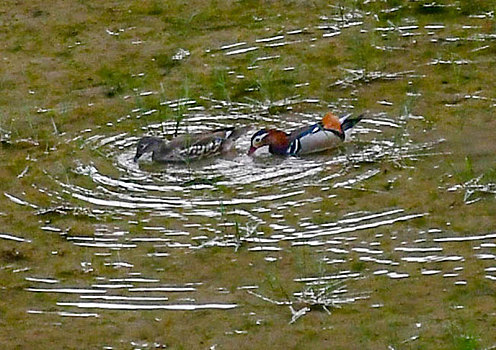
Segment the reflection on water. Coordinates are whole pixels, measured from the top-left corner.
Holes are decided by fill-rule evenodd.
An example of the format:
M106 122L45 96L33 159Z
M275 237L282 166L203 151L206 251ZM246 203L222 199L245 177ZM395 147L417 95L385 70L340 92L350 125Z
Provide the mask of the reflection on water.
M94 283L74 286L70 278L62 281L50 276L27 276L27 292L55 295L54 304L47 310L40 310L35 304L28 312L33 315L54 314L64 317L101 317L103 310L230 310L246 303L238 294L215 284L215 280L170 284L158 268L155 275L146 276L137 268L145 262L167 261L185 251L192 253L217 247L262 257L265 264L274 264L300 249L311 249L327 269L293 278L302 288L293 293L289 301L276 301L262 294L256 284L239 285L236 290L275 304L291 306L292 323L311 309L306 306L335 307L369 299L373 291L352 291L337 282L371 278L398 280L412 278L443 278L462 288L468 283L464 278L464 265L467 259L492 262L496 257L493 233L454 237L435 227L425 231L413 228L416 220L429 218L428 213L404 208L379 205L372 211L349 212L338 217L333 214L333 206L345 207L346 200L357 193L364 194L363 201L374 201L367 196L384 190L367 186L367 182L383 175L383 164L401 169L431 157L443 155L438 149L442 139L419 143L409 130L423 122L425 118L406 112L400 116L384 113L370 113L355 127L353 141L335 150L302 158L279 158L260 151L255 158L245 155L250 143L250 133L238 140L235 154L188 164L153 164L149 159L137 164L133 162L136 143L143 134L169 139L175 133L196 133L226 126L276 127L287 130L316 122L320 117L315 114L296 113L275 116L267 112L272 107L302 110L308 105L355 113L353 97L328 104L315 97L296 95L277 101L239 102L216 100L206 96L202 102L189 98L160 102L162 106L185 111L185 118L177 131L175 120L145 123L146 118L157 114L157 109L137 109L109 124L109 133L89 128L66 139L81 150L91 149L113 167L111 174L94 163L76 159L72 171L75 181L45 175L52 185L45 186L31 185L52 202L46 207L32 203L19 193L3 193L13 203L31 208L41 221L40 230L57 235L71 243L74 249L84 249L92 258L81 262L81 271L94 277ZM314 45L317 41L330 40L356 26L365 30L363 18L372 14L343 8L339 16L321 16L313 28L296 28L254 39L225 44L213 49L204 48L209 54L233 60L244 55L256 55L250 66L237 69L257 70L267 62L276 62L287 54L288 47ZM448 45L462 41L474 41L482 43L473 53L487 49L494 35L477 33L478 27L463 27L465 37L446 36L443 22L420 26L415 23L373 28L381 37L394 39L394 46L373 46L382 52L411 50L402 40L423 40ZM422 69L428 66L461 66L477 64L474 60L438 57L413 66L405 71L389 72L342 68L343 74L330 83L331 88L351 88L379 81L423 79ZM48 214L63 216L68 214L95 219L93 230L81 235L45 220ZM447 191L464 191L467 205L481 198L475 195L496 193L493 183L481 183L481 178L476 178L462 184L451 187ZM112 131L114 126L127 119L135 119L146 125L135 134ZM99 262L120 272L123 278L96 275L93 265ZM478 93L463 95L457 103L472 100L494 106L495 100ZM0 233L0 239L33 245L38 243L7 233ZM474 244L472 254L459 254L458 245L468 241ZM483 273L487 280L496 280L496 266L485 266ZM404 103L385 98L376 103L387 108ZM404 98L422 98L422 92L407 92ZM143 98L159 94L155 91L144 90L138 94ZM298 66L282 66L282 73L298 70ZM184 59L191 53L181 49L176 59ZM350 260L365 267L350 269ZM77 312L80 308L99 311L94 313ZM299 82L294 89L308 86L309 82ZM372 308L384 307L382 303L371 303ZM124 253L146 251L138 256ZM306 307L294 309L298 303ZM119 32L106 31L118 36Z
M235 154L190 164L154 164L149 160L134 164L133 158L138 137L124 133L108 136L88 133L77 139L82 145L95 150L112 160L120 175L108 175L93 164L76 163L72 173L82 181L67 182L54 178L52 188L37 188L52 199L52 208L41 208L6 193L13 202L38 209L38 214L75 212L95 218L114 218L111 224L99 224L86 235L72 235L70 229L47 224L41 228L46 231L59 234L77 247L94 250L94 259L102 259L106 266L132 271L136 276L117 279L98 276L98 283L76 288L51 278L30 277L28 292L60 294L56 305L64 311L84 308L123 310L170 310L225 309L235 308L240 303L226 292L228 302L201 302L195 297L205 285L189 282L179 286L166 284L154 276L144 277L135 271L136 261L123 261L117 253L122 250L145 248L148 252L142 259L169 259L176 251L205 249L221 247L237 250L242 247L251 254L264 254L267 265L282 259L288 254L286 241L293 247L308 247L323 252L322 262L338 271L328 275L296 277L294 281L302 284L303 290L294 294L295 301L330 307L366 299L367 295L342 289L328 291L328 283L381 275L393 279L409 278L409 274L403 271L406 263L452 262L459 261L456 256L442 255L442 247L424 247L423 241L397 242L392 250L383 248L385 241L397 239L378 234L372 241L364 240L360 232L378 229L424 217L427 213L409 212L401 208L383 208L375 212L350 213L341 218L315 221L314 215L325 217L330 209L320 204L327 199L340 200L340 190L364 190L363 183L381 173L380 166L385 162L400 164L406 160L413 161L438 154L435 150L437 143L415 143L407 138L407 123L417 123L419 118L402 117L396 118L382 114L370 115L357 126L354 135L355 140L339 149L303 158L280 158L262 152L255 157L246 156L250 140L249 133L239 140ZM243 125L245 114L210 115L202 112L189 114L186 125L179 132L200 132L225 125ZM313 123L319 116L302 114L285 119L266 116L259 120L260 126L270 124L278 127L282 122L290 127ZM145 132L167 139L175 126L174 120L145 126ZM360 261L371 265L371 269L358 272L341 269L353 254ZM94 272L91 263L82 261L82 269L87 273ZM401 143L391 139L389 134L402 132ZM433 270L424 269L422 275L434 274ZM305 314L300 310L293 315ZM298 220L288 220L290 215Z
M83 273L94 273L93 264L99 259L107 266L128 271L123 278L97 277L92 285L75 287L50 277L29 276L25 279L30 285L25 291L58 295L56 305L59 311L28 310L32 314L54 313L66 317L99 317L100 313L80 313L78 309L107 310L166 310L233 309L243 302L225 289L212 295L206 303L203 298L210 286L203 282L186 282L181 285L171 285L157 276L143 276L136 268L138 261L123 260L119 252L144 248L148 253L139 259L170 259L177 251L207 249L214 247L238 250L242 247L249 254L263 254L265 263L271 264L285 258L290 253L287 243L294 249L307 247L319 252L321 262L332 268L333 273L298 277L293 280L302 285L302 290L293 293L294 301L282 302L291 306L293 323L308 311L306 306L297 310L290 305L306 305L327 308L369 299L369 291L350 291L344 287L329 289L336 282L380 276L394 280L411 278L411 264L419 264L418 275L427 278L437 275L453 280L453 285L464 285L463 264L467 258L444 246L449 242L482 241L474 257L481 260L494 259L493 248L482 242L495 236L445 237L442 230L434 229L409 233L407 238L381 234L381 229L427 217L428 213L408 211L402 208L379 208L374 212L351 212L338 219L330 215L332 208L321 204L330 200L338 203L353 191L378 192L363 185L381 173L381 166L387 162L401 167L405 163L440 155L436 148L439 142L418 143L411 140L408 130L410 124L422 122L423 117L410 115L395 117L384 114L371 114L354 129L354 140L338 149L302 158L281 158L262 152L253 157L246 156L250 141L250 133L238 140L234 154L189 164L153 164L150 159L137 163L132 162L139 135L119 134L108 136L88 131L69 141L82 143L82 148L90 148L112 161L119 176L107 174L92 163L77 161L72 171L76 180L69 182L46 175L52 182L52 187L33 186L50 198L53 206L45 208L8 193L4 195L14 203L32 208L42 217L49 213L81 215L104 221L111 217L112 223L94 225L94 231L82 236L72 234L71 229L47 223L40 226L43 231L59 234L77 248L92 249L94 257L89 261L80 262ZM186 124L177 131L195 133L227 125L244 125L247 117L245 113L209 114L203 112L189 112ZM319 117L310 113L277 118L262 113L253 123L254 129L266 125L295 127L315 122ZM175 129L175 120L145 126L143 132L167 139ZM258 292L256 286L238 286L265 301L276 302ZM349 271L348 262L353 259L369 266L358 271ZM0 238L31 243L21 237L3 234ZM485 271L487 280L496 278L489 266ZM361 232L376 232L375 236L365 235ZM188 99L188 105L193 106L197 103ZM292 101L292 105L306 102Z

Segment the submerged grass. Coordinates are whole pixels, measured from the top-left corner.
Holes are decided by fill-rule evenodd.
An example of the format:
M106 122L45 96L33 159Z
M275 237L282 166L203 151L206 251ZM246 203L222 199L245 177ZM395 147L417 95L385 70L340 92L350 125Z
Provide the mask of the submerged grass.
M275 1L90 1L68 2L53 0L24 2L5 0L0 7L0 38L3 44L0 85L1 169L0 226L3 232L30 239L32 243L3 240L0 250L0 275L2 294L0 305L0 347L5 348L89 348L142 346L154 343L175 348L262 348L269 344L274 348L315 349L383 348L468 349L490 348L496 343L494 334L480 330L495 328L492 310L495 291L494 283L480 276L486 265L475 259L465 273L470 282L466 289L453 289L453 280L419 277L418 265L406 265L410 278L398 281L377 276L349 281L349 289L372 291L370 301L333 309L331 317L324 310L313 310L290 326L291 310L245 294L238 286L258 284L262 294L278 300L294 300L293 292L304 289L294 278L333 274L335 267L324 264L324 254L308 247L292 247L290 241L279 244L285 251L270 255L277 260L268 265L264 255L246 251L242 239L252 236L248 220L219 209L221 219L206 217L204 222L227 224L220 229L238 243L240 249L213 248L179 252L166 261L144 257L158 249L150 246L121 251L107 260L96 258L93 250L73 245L64 234L41 231L42 225L57 225L73 236L94 236L98 224L115 225L115 212L95 217L83 213L33 215L34 208L13 203L3 193L12 194L45 208L56 202L37 189L50 189L55 178L91 189L98 185L74 173L75 159L87 164L93 162L108 175L116 172L113 161L79 142L68 142L86 129L106 135L123 132L139 136L150 123L173 119L176 131L188 121L187 105L171 108L163 102L190 97L206 108L212 107L202 96L231 103L252 101L269 106L267 113L278 116L290 112L321 112L331 106L340 111L364 110L396 116L423 116L419 123L390 132L388 136L397 146L446 138L435 150L443 154L425 161L382 162L381 173L356 190L337 189L338 198L327 198L308 206L308 221L316 225L337 221L348 213L395 207L430 215L403 226L365 232L361 239L371 241L378 232L384 237L382 247L393 261L401 258L392 248L399 241L409 242L411 233L437 226L452 234L470 235L494 231L494 197L467 206L459 192L449 193L445 189L483 175L485 183L496 182L494 130L495 83L490 72L494 71L494 3L486 1L367 1L345 0L333 2ZM97 276L121 277L127 273L103 262L136 261L136 270L146 276L160 271L168 282L214 281L244 303L247 312L129 312L103 311L100 318L65 318L51 313L59 297L49 293L27 293L26 276L52 277L87 287L98 282ZM244 48L257 44L256 40L277 35L293 40L286 32L301 29L300 42L277 48L258 43L259 49L243 55L226 55L223 45L245 42ZM339 28L341 35L322 39L322 35L336 29L318 29L332 16L347 22L364 21L363 27ZM356 255L347 255L343 266L353 272L364 273L374 269ZM293 96L319 98L319 104L298 104L289 109L274 102ZM181 224L168 218L152 218L171 229L182 229ZM144 222L126 228L136 237L144 233ZM145 118L124 118L134 109L141 113L157 109ZM464 256L473 256L474 248L470 243L457 247ZM297 226L300 219L289 212L284 219L289 226ZM442 23L444 28L429 35L424 25ZM275 229L263 224L256 231L269 238ZM172 59L180 48L191 53L183 59ZM408 72L395 79L373 74ZM408 36L410 25L417 26L421 35ZM26 313L33 308L48 311L44 316ZM227 199L233 189L218 187ZM92 273L86 272L81 263L91 263ZM469 37L465 26L479 28ZM82 204L64 192L64 200ZM335 84L350 77L351 84ZM216 185L216 179L200 184ZM145 213L136 219L149 219Z

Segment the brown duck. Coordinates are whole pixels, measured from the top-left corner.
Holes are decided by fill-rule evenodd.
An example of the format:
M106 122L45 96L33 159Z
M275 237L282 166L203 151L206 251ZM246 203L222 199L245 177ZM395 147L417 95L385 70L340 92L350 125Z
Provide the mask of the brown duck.
M206 133L181 135L166 143L160 138L149 136L145 136L139 140L134 161L137 162L140 157L147 153L152 153L152 160L158 162L188 162L229 152L234 146L234 141L242 135L245 129L243 128L228 127L216 130Z

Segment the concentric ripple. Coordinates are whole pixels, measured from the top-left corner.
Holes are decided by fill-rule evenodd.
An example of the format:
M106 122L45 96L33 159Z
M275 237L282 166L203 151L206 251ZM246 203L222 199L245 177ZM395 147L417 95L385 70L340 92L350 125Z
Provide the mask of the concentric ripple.
M170 281L163 267L174 258L188 260L182 255L217 249L260 258L264 266L290 259L295 252L309 250L324 268L319 271L297 272L291 278L302 288L292 293L293 300L309 305L332 306L367 300L370 291L349 291L336 283L367 278L406 279L412 277L429 279L437 276L461 287L467 284L463 265L469 259L486 262L483 273L486 280L496 281L494 233L480 233L467 236L457 236L436 227L421 230L413 224L418 220L428 220L429 213L377 203L373 210L347 211L346 200L356 193L373 194L380 191L365 186L380 176L385 165L401 167L443 154L437 149L441 139L430 142L418 142L408 131L424 122L424 117L410 114L370 113L355 127L352 142L324 153L302 157L274 157L261 150L253 157L246 156L251 134L262 127L275 127L288 131L319 120L322 115L292 112L309 106L355 114L355 95L329 103L311 96L301 96L296 94L279 101L232 102L204 97L202 102L187 98L159 103L173 111L182 110L182 120L146 121L156 116L158 107L146 110L138 108L108 124L107 133L100 128L82 130L65 141L76 150L71 181L45 174L50 185L31 184L52 203L48 207L31 202L19 193L3 193L13 203L30 208L39 217L74 215L91 219L90 228L82 234L56 221L40 220L40 229L48 234L57 234L74 249L84 251L85 260L80 262L80 271L91 277L86 285L69 278L62 280L49 276L27 276L27 292L54 295L54 304L46 311L34 304L28 312L33 315L56 314L62 317L100 317L103 310L183 310L230 310L246 303L239 291L280 305L293 305L290 301L276 301L258 291L259 285L250 280L233 292L212 278L208 281ZM365 18L374 14L343 8L339 15L321 15L313 27L269 32L264 37L234 41L203 50L212 56L234 61L228 74L242 80L246 71L255 72L269 62L276 62L290 52L287 48L305 47L340 36L351 28L370 30L396 44L373 47L381 52L408 51L413 46L401 44L413 37L448 46L461 41L481 43L474 53L487 49L494 35L477 33L477 28L459 27L464 37L445 36L443 24L419 25L414 18L411 23L371 28L363 26ZM149 158L134 164L135 146L142 135L150 135L170 140L174 134L197 133L228 126L248 127L253 128L236 142L236 150L232 154L188 164L153 164ZM476 61L439 57L398 72L389 72L343 67L342 74L329 82L330 88L348 89L378 81L423 79L422 67L474 65ZM471 203L476 194L495 194L494 183L482 183L477 178L458 186L450 187L448 191L465 191L465 202ZM452 108L468 100L494 105L495 99L476 93L454 98L445 107ZM114 125L128 120L144 126L132 133L123 131ZM30 239L1 232L0 239L23 244L35 244ZM95 151L101 162L83 161L76 151ZM235 59L246 55L255 55L249 66L236 66ZM375 102L386 109L404 102L382 98ZM135 92L143 99L159 95L157 91L146 89ZM96 265L117 270L122 277L107 276ZM468 241L473 244L472 251L460 253L459 245ZM304 80L293 84L297 93L311 84ZM285 75L300 67L289 65L277 68ZM293 322L307 311L303 308L297 312L292 308ZM422 97L420 92L405 92L405 99ZM272 106L286 112L279 115L268 113ZM339 206L345 214L333 215L333 206ZM147 264L155 266L144 273L141 269ZM383 307L381 303L372 303L371 308ZM246 88L247 95L258 87ZM350 260L356 264L350 270Z

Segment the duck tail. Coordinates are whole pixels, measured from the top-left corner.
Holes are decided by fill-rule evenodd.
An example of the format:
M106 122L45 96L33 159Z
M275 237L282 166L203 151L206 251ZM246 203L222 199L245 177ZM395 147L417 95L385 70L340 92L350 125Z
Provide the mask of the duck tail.
M361 114L361 115L354 117L353 117L350 115L345 116L342 118L341 119L341 125L343 132L345 132L350 129L354 127L365 115L366 114Z
M235 140L242 136L245 132L249 130L249 127L231 127L223 129L226 133L226 138L234 141Z

